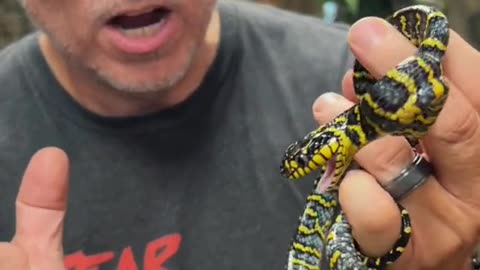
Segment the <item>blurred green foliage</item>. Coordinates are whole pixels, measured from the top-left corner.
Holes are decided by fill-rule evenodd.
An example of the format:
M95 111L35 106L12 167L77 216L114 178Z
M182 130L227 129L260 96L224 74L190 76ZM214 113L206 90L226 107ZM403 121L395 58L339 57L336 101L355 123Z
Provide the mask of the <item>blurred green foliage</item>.
M19 38L32 30L32 27L27 17L24 15L22 7L20 5L18 0L0 0L0 49L6 46L11 42Z
M326 16L324 7L329 4L334 4L338 7L337 14L337 21L342 21L347 23L351 23L363 17L370 16L386 17L394 11L400 8L414 4L425 4L437 7L444 11L446 6L445 0L312 0L317 2L316 6L321 7L319 12L312 12L322 17Z
M370 16L385 17L389 15L394 11L407 6L415 4L423 4L436 7L446 13L449 18L451 28L461 35L465 39L476 48L480 49L480 0L239 0L242 1L254 1L271 4L287 9L319 17L328 22L338 21L351 24L363 17Z

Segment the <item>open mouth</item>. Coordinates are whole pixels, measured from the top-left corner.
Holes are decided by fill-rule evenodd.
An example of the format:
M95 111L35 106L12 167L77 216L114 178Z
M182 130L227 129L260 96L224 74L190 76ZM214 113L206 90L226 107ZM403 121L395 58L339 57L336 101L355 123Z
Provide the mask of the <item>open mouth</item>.
M114 17L110 19L107 23L109 26L122 31L126 35L132 37L148 36L158 31L166 20L171 11L165 8L153 8L151 9L140 13L138 12L133 12L121 14Z
M325 165L326 165L326 169L319 181L316 188L319 193L323 193L324 192L329 188L333 181L335 175L336 163L336 155L335 155L330 159L329 159Z
M173 10L164 7L154 6L126 10L116 13L106 21L106 25L104 33L107 40L116 48L121 51L130 55L155 55L163 49L168 49L168 44L172 44L181 32L181 26L175 18Z
M294 167L287 161L292 153L295 153L295 145L293 145L288 149L291 150L286 156L287 157L283 160L283 164L280 171L281 175L290 179L297 179L305 174L299 172L297 166L304 168L306 167L308 162L304 155L298 155L295 160L298 165ZM324 163L325 169L315 188L320 193L322 193L328 189L332 184L335 176L337 160L337 154L335 154L329 159ZM312 170L314 168L309 168Z

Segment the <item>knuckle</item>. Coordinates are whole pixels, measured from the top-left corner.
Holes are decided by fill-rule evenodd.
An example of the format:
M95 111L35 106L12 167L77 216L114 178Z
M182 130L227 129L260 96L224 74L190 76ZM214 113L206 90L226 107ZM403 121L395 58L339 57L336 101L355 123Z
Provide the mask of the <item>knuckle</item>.
M458 143L472 140L478 133L480 123L479 115L474 109L470 101L458 90L452 87L449 97L447 99L443 109L440 113L438 118L434 125L431 128L428 136L434 136L440 143L453 144L458 144Z
M480 119L478 114L472 111L473 112L466 112L462 113L462 117L457 117L446 120L444 125L440 128L435 131L437 132L432 132L438 139L440 141L447 144L456 144L460 142L468 143L474 140L479 138Z
M332 92L328 92L318 97L312 106L313 115L319 124L326 124L337 116L341 113L346 110L354 104L349 101L342 96L336 93Z

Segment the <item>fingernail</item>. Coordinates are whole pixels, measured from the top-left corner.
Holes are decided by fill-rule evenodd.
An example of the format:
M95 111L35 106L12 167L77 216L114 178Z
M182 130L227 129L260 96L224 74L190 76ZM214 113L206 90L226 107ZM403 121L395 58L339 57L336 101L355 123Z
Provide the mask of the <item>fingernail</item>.
M313 111L315 112L319 112L326 106L331 106L340 102L344 99L344 97L334 92L328 92L319 96L315 101L313 105Z
M350 45L355 48L352 49L366 51L370 51L376 48L380 44L384 41L389 32L389 26L387 22L381 19L377 18L365 18L358 21L352 25L349 36Z

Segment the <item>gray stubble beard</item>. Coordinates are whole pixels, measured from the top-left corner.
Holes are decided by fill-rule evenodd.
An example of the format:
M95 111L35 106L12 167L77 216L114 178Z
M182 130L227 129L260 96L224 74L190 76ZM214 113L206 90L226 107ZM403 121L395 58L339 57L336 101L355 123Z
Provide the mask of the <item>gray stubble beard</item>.
M87 66L87 71L94 75L98 82L108 87L124 93L145 93L166 92L171 89L181 81L185 77L189 70L192 64L194 59L197 52L194 48L189 48L188 54L188 60L181 69L161 80L151 81L138 84L124 83L116 79L107 71L95 66ZM160 60L156 60L161 62L160 56L155 56L151 56Z

